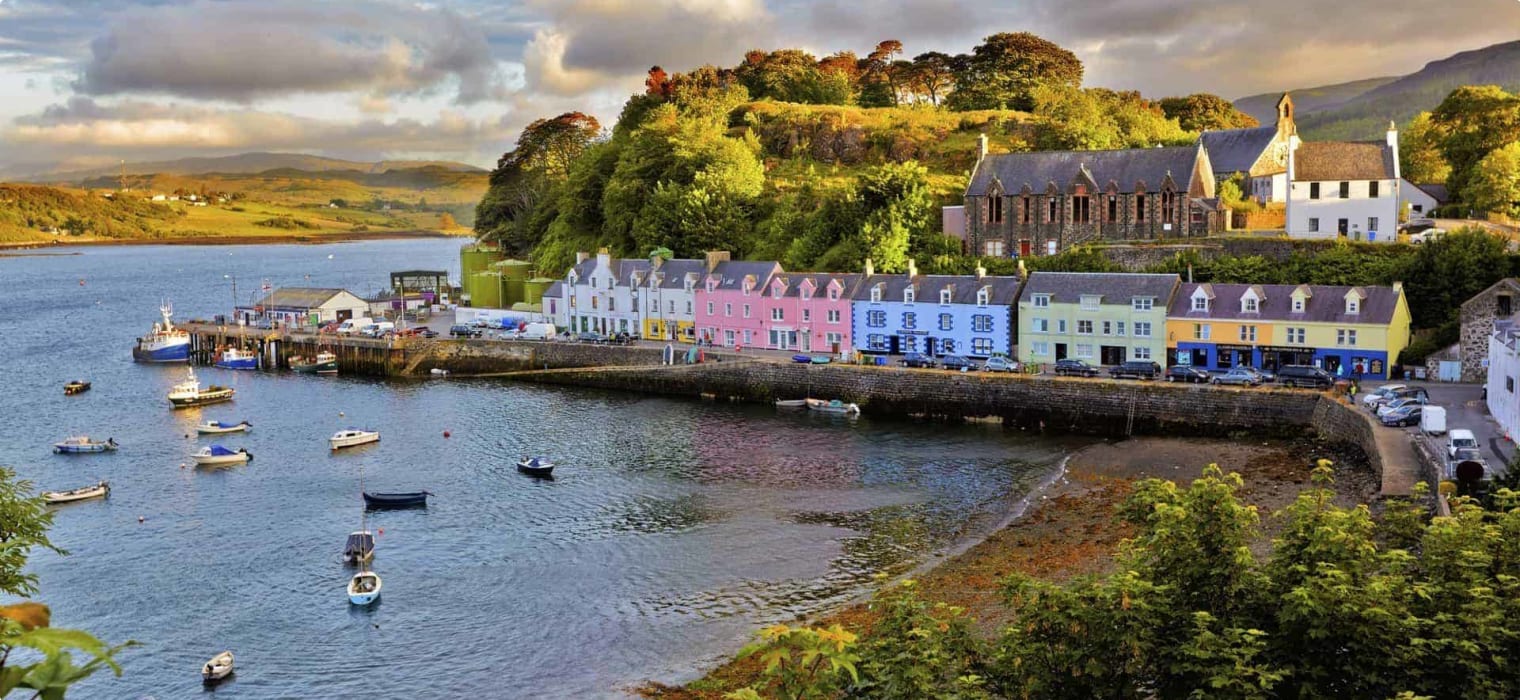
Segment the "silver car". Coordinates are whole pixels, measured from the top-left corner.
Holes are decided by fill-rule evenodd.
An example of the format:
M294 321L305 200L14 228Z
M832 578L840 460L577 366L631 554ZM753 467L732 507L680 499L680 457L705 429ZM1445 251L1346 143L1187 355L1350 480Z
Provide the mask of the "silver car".
M1248 367L1235 367L1221 374L1214 374L1209 381L1216 385L1228 384L1232 385L1255 386L1262 384L1262 376Z

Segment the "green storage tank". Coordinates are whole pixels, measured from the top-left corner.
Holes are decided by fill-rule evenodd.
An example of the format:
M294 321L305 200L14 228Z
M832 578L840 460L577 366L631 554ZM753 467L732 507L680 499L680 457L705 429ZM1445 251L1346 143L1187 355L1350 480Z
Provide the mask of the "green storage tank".
M492 269L500 273L502 277L502 302L505 308L524 300L524 283L531 275L531 263L525 261L509 259L493 263Z
M556 281L552 279L541 277L529 279L524 282L524 290L523 301L528 304L533 305L538 305L542 303L542 298L546 289Z
M501 294L501 277L499 273L493 271L477 272L469 278L474 283L471 292L471 303L474 308L503 308Z
M465 246L461 249L461 270L463 279L468 279L475 274L489 270L491 265L503 259L503 255L500 249L494 246L474 244Z

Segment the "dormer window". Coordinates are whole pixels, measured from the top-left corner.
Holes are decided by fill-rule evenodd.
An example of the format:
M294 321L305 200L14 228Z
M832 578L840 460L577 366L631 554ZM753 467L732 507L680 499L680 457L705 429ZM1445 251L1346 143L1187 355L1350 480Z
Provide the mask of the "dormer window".
M828 299L832 301L839 299L839 290L836 288L832 288L828 290Z
M988 290L984 288L984 289L978 291L977 296L977 300L976 302L978 306L986 306L989 302L989 294Z
M1297 313L1302 313L1305 309L1305 299L1301 297L1297 297L1292 300L1292 312Z
M1207 312L1209 308L1209 301L1207 297L1201 296L1195 296L1192 300L1192 311Z
M904 289L904 303L914 303L915 299L915 290L911 286Z
M1359 299L1351 298L1346 300L1346 314L1358 314L1360 306Z
M940 305L947 305L951 303L952 297L952 291L948 289L940 290Z
M1256 313L1259 311L1257 298L1246 296L1241 301L1241 310L1245 313Z
M879 284L871 289L870 299L872 303L880 303L882 300L882 290Z
M1080 309L1094 311L1099 310L1101 301L1101 296L1097 295L1081 295L1079 302Z

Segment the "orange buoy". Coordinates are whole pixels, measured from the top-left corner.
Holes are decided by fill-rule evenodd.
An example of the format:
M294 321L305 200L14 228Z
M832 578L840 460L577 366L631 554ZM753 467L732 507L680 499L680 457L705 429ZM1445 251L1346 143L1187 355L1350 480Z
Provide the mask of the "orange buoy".
M444 431L443 432L443 437L447 439L451 437L451 432L447 430L446 430Z

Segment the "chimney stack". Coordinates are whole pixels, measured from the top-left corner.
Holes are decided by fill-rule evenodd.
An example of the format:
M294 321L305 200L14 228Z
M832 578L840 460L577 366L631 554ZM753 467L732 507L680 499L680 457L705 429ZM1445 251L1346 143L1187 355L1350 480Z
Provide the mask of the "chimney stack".
M988 147L989 141L987 136L985 133L981 133L979 139L978 162L984 159L988 154Z
M584 251L578 251L576 254L576 264L582 263L589 259L590 255Z
M1022 279L1027 279L1028 275L1028 271L1026 267L1025 262L1021 257L1017 263L1017 274Z
M731 260L729 251L707 251L705 254L705 268L707 273L712 273L718 264Z
M909 259L907 262L907 266L906 271L907 275L910 279L918 276L918 273L915 260Z
M864 264L864 274L866 277L875 276L874 267L873 263L871 259L867 258Z
M1390 120L1386 134L1386 142L1391 151L1395 181L1401 177L1399 162L1399 151L1398 134L1396 124Z
M1193 271L1193 267L1190 263L1187 267L1187 282L1191 284L1194 280Z
M987 274L986 268L982 265L978 264L975 270L976 277L980 280L985 278Z

